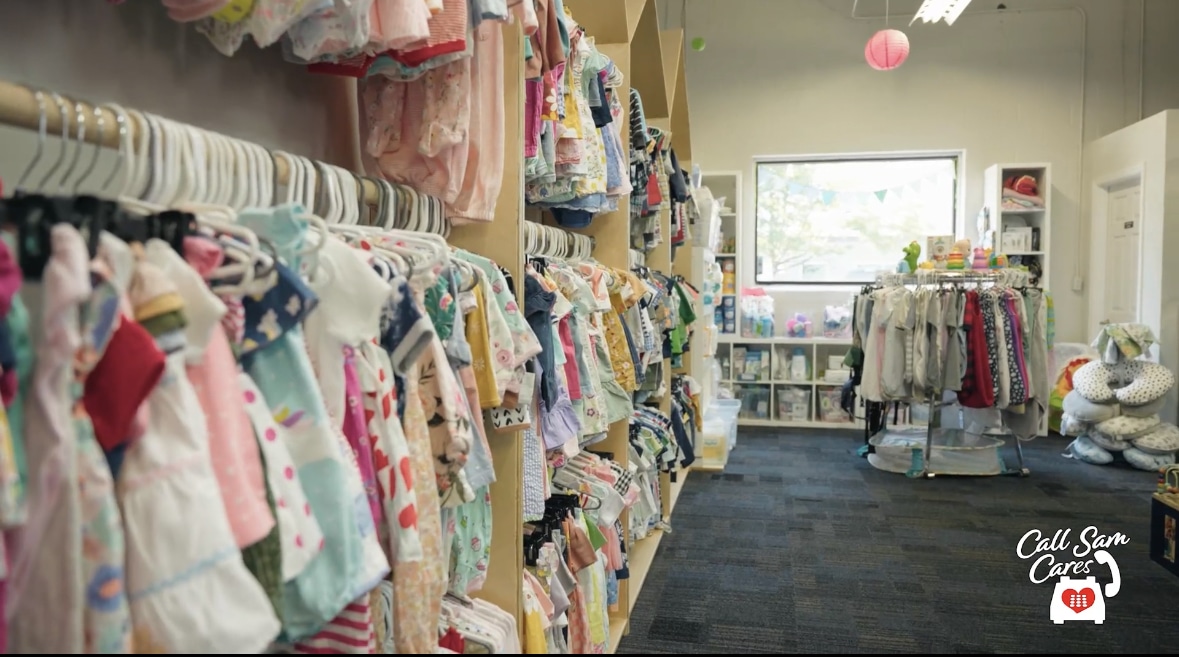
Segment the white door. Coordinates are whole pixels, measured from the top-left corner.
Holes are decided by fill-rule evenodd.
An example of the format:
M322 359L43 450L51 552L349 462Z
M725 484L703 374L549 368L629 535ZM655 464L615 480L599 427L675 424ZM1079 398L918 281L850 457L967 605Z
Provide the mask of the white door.
M1108 223L1106 232L1105 305L1103 323L1139 322L1139 314L1141 255L1141 182L1135 181L1110 188L1108 195L1108 205L1106 215Z

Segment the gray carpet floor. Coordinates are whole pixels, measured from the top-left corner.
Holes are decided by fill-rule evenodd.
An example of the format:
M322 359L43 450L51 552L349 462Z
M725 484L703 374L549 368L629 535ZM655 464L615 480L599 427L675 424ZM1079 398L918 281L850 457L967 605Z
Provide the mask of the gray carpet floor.
M1024 446L1031 477L941 478L919 481L877 470L854 452L864 441L859 433L772 433L743 430L724 473L693 473L685 485L672 519L673 532L665 536L632 616L630 632L617 651L624 654L887 653L1179 653L1179 579L1149 559L1150 497L1156 484L1154 474L1124 468L1091 466L1061 457L1067 439L1042 438ZM1029 582L1030 563L1016 557L1015 546L1026 531L1071 528L1073 536L1091 524L1105 533L1123 532L1131 543L1110 550L1122 570L1122 591L1107 601L1106 623L1051 623L1048 610L1057 577L1041 585ZM1110 581L1107 567L1093 564L1099 582ZM1003 455L1013 462L1015 453L1007 446Z

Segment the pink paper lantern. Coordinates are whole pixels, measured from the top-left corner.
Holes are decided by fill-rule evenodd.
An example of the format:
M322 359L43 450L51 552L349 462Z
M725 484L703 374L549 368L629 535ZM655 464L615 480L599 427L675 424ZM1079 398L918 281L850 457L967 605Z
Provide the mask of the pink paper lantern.
M891 70L900 66L906 61L910 48L909 40L903 32L893 29L885 29L875 33L866 44L865 51L865 59L872 68L878 70Z

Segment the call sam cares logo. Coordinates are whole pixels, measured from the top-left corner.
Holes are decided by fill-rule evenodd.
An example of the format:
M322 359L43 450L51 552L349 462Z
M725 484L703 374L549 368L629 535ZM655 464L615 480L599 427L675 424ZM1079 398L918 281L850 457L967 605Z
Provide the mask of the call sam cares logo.
M1062 624L1068 621L1087 621L1096 624L1104 624L1106 599L1117 595L1121 585L1120 569L1108 549L1129 544L1129 538L1119 532L1104 535L1096 526L1088 526L1079 533L1074 541L1071 537L1072 529L1058 529L1050 536L1038 529L1032 529L1023 535L1016 547L1016 554L1021 560L1030 561L1029 580L1035 584L1042 584L1058 577L1048 613L1053 624ZM1095 574L1099 572L1098 564L1108 567L1113 580L1103 588L1097 583Z

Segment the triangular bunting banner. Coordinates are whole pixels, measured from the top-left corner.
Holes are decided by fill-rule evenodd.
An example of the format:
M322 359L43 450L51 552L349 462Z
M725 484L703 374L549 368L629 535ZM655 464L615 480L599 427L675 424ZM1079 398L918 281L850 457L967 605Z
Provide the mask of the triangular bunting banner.
M821 188L793 181L786 183L787 194L794 196L802 196L813 201L820 201L825 205L829 206L839 199L844 199L859 204L868 203L874 196L877 201L882 203L890 196L898 198L908 198L922 195L934 185L942 186L951 182L953 177L943 173L939 173L887 189L877 190L872 192L864 191L839 191Z

